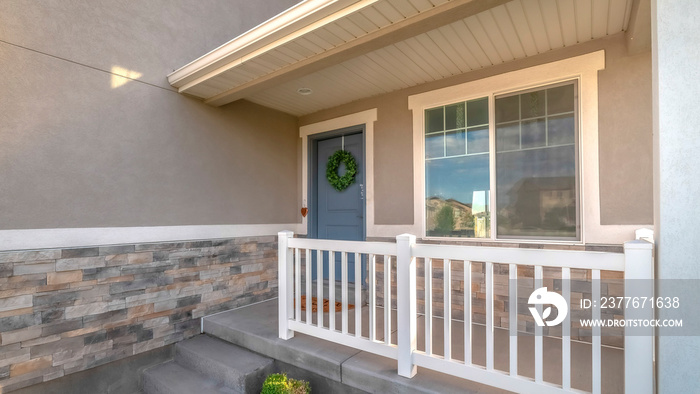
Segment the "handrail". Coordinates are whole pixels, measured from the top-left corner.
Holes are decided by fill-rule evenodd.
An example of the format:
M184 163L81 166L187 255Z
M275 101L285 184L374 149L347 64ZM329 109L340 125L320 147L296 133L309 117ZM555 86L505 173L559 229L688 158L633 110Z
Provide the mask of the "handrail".
M407 234L396 236L396 243L345 241L293 238L292 232L279 232L279 337L290 340L296 331L365 351L396 359L398 375L410 378L416 374L418 365L484 384L512 391L536 393L547 392L572 392L571 315L565 317L561 333L561 386L544 381L545 356L542 325L535 324L534 353L534 380L518 374L518 303L523 299L518 296L519 267L532 267L534 289L540 291L544 286L544 267L559 268L561 272L561 288L557 290L570 308L572 291L572 269L589 270L591 300L599 299L603 295L600 280L602 271L622 271L626 279L653 279L652 246L639 240L625 243L624 253L422 244L417 244L415 236ZM625 389L627 393L653 393L653 329L649 328L644 335L625 336ZM505 272L493 270L496 264L507 265L508 292L505 296L508 307L509 330L509 372L495 369L495 277ZM485 366L472 364L472 326L473 304L472 265L483 263L485 303L481 313L485 314ZM312 270L320 279L327 268L329 278L336 278L336 264L340 264L340 323L336 324L336 313L328 313L328 326L325 325L322 309L318 309L315 323L311 312L313 291ZM471 295L464 297L464 359L453 360L452 299L454 281L465 283L463 290ZM602 391L602 357L601 328L593 325L591 344L591 381L594 394ZM443 356L434 355L433 335L432 318L441 312L433 304L434 285L440 281L443 293L442 312L444 335ZM417 351L417 305L419 301L425 305L425 351ZM369 295L369 332L363 336L360 290L366 286ZM624 286L625 297L653 296L653 286ZM336 305L336 279L327 281L329 305ZM419 300L417 259L424 259L421 283L424 294ZM648 311L625 311L625 318L653 318ZM323 281L316 280L316 294L319 301L325 296ZM591 310L593 320L601 318L601 306L593 304ZM544 320L542 304L529 308ZM377 314L377 298L384 300L384 313ZM356 282L354 300L349 296L350 280ZM305 315L301 308L303 292L307 294ZM392 318L392 300L396 301L396 319ZM437 266L442 268L442 276L432 275ZM392 343L393 326L397 329L396 343ZM349 312L349 302L355 302L355 313ZM369 280L359 287L365 271ZM463 277L455 274L461 268ZM354 325L349 323L354 316Z

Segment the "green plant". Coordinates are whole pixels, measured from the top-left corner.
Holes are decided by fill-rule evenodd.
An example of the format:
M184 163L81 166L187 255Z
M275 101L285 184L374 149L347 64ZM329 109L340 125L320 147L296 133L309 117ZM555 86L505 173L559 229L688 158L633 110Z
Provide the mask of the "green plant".
M261 390L261 394L307 394L311 393L311 390L309 382L301 380L290 379L284 374L270 374L266 379Z
M454 212L451 206L445 205L438 212L436 216L436 231L441 234L446 235L451 233L454 229L455 223Z

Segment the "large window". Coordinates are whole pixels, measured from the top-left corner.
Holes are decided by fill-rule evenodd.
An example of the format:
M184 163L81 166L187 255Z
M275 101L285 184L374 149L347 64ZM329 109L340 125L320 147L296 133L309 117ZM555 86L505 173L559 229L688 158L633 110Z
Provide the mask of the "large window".
M575 80L536 89L492 96L428 109L424 113L425 125L426 236L490 238L494 235L498 238L579 239L577 116L577 86ZM495 120L489 118L489 102L494 103ZM491 230L491 206L495 211L495 232ZM491 204L490 197L492 188L495 192L495 201ZM490 168L495 168L495 181L491 179ZM492 149L490 139L496 140Z
M430 109L425 112L426 194L426 235L431 236L490 237L489 208L490 173L489 168L489 122L488 97Z

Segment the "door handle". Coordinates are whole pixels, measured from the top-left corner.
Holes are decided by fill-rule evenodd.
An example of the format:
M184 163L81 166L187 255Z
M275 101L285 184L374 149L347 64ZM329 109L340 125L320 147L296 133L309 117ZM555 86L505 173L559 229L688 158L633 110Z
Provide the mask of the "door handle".
M360 199L363 200L364 200L364 186L363 184L359 184L360 188Z

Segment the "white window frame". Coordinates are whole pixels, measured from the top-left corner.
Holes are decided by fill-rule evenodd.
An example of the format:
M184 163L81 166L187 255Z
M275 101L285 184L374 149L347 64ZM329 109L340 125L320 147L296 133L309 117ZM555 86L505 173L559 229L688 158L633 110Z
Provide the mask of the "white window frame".
M598 71L605 69L605 50L595 52L523 69L415 95L409 96L407 104L413 115L414 225L413 232L424 238L459 240L514 242L582 244L589 243L616 244L632 239L636 226L622 225L601 225L600 214L599 164L598 153ZM580 181L578 200L580 212L580 241L560 241L549 239L536 240L528 239L497 238L495 225L491 225L491 238L454 238L426 237L425 186L425 156L424 115L426 109L489 96L489 110L490 156L495 155L495 113L494 100L497 95L537 88L575 79L578 85L578 118L579 138L578 142ZM497 204L495 197L495 160L491 157L491 180L490 201Z

